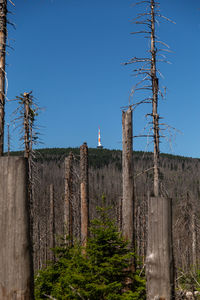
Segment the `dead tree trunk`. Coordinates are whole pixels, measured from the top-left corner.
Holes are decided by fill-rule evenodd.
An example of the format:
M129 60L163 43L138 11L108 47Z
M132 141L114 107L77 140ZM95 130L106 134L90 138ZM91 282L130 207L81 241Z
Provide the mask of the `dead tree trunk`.
M150 49L151 55L151 70L152 92L152 114L153 120L154 142L154 196L157 197L159 196L160 183L159 180L159 125L158 104L158 79L156 73L157 72L156 67L156 57L155 36L155 10L154 12L155 6L155 1L151 0L151 51Z
M32 149L32 143L31 139L32 125L33 125L32 121L33 115L31 114L30 103L31 100L30 95L32 93L24 93L23 103L24 105L24 118L23 122L24 126L24 147L25 145L24 153L24 157L27 158L28 162L28 201L29 205L30 225L30 231L31 241L33 245L33 170Z
M159 157L159 142L160 144L159 127L158 102L158 82L156 64L156 56L157 52L155 44L155 0L151 0L150 4L151 6L151 47L150 51L151 55L151 72L152 94L152 115L153 121L154 143L154 181L153 185L154 197L149 198L148 215L148 242L146 264L147 286L147 300L156 299L163 299L168 300L172 299L174 291L174 276L172 236L172 201L166 198L160 197L160 190Z
M10 124L7 124L7 156L10 156Z
M80 148L80 174L81 195L81 242L84 247L86 246L88 235L89 215L89 193L88 174L88 148L86 143L84 143Z
M31 149L30 148L30 115L29 98L29 93L24 93L24 142L25 148L24 157L29 158Z
M197 239L196 218L195 212L193 210L192 215L192 263L195 270L197 269Z
M65 229L64 231L65 235L68 235L70 240L70 243L73 244L73 208L72 204L73 192L73 154L71 151L69 155L65 160L65 202L64 217L64 221Z
M32 255L29 231L29 213L27 205L27 201L28 191L27 192L28 170L26 159L17 157L4 157L0 159L0 238L1 242L0 253L0 299L9 300L17 299L20 300L28 300L33 299L33 276Z
M49 188L50 200L50 249L56 248L55 247L55 212L54 195L54 188L53 184L50 184ZM51 250L50 260L54 260L55 257L53 252Z
M122 230L122 198L120 197L118 201L117 211L116 213L117 217L117 221L118 231L121 232Z
M123 167L123 188L122 211L122 233L125 238L130 242L130 247L134 249L134 190L133 167L133 157L132 134L132 110L130 107L126 112L122 111L122 118L123 140L122 165Z
M41 234L40 230L41 231L40 221L38 218L37 229L37 237L38 241L37 248L37 270L40 270L41 268Z
M164 17L160 14L159 7L159 2L154 0L150 0L146 1L138 1L137 4L147 4L147 6L143 13L139 13L135 19L134 23L146 27L139 31L133 32L133 34L141 33L147 35L149 34L151 44L149 49L150 57L133 57L127 64L138 63L141 65L134 70L138 76L142 76L142 78L136 85L134 90L147 90L151 89L152 93L151 97L149 99L148 97L133 105L137 106L137 105L151 102L152 106L152 112L147 115L152 117L152 121L148 124L152 124L150 129L153 130L154 147L153 162L153 196L156 198L151 198L153 204L153 199L157 206L157 210L161 213L157 217L157 213L152 213L150 204L149 209L149 224L152 224L152 227L149 227L148 248L149 257L155 258L155 264L152 265L151 260L147 260L146 266L148 271L147 282L148 289L147 294L147 299L160 299L159 296L165 295L166 286L170 287L173 280L169 271L173 267L170 261L165 258L162 262L160 258L156 258L161 249L166 257L171 257L172 255L172 241L168 238L168 234L172 231L170 220L165 220L165 218L170 218L169 214L166 214L162 207L163 205L168 199L161 198L161 184L159 154L160 156L160 130L159 126L164 124L160 124L160 118L158 112L159 81L157 75L157 55L158 43L166 44L158 40L155 33L155 27L156 21L155 17ZM167 274L164 278L169 282L160 281L159 278L160 273L163 276L160 271L161 267L165 270L166 269ZM158 228L162 228L163 232L163 238L159 237L161 245L157 242L157 235ZM169 292L164 299L170 299L171 291L169 288ZM154 288L154 284L157 287L158 291ZM166 239L170 244L165 243ZM167 49L159 49L160 51ZM153 283L151 290L151 282ZM160 61L164 61L162 58Z
M157 299L161 299L168 300L173 299L174 285L173 261L172 240L172 203L171 199L164 198L160 197L150 197L148 205L148 244L146 262L147 294L147 300Z
M5 67L6 47L7 26L7 0L0 0L0 156L3 156L4 146L4 129L5 109Z

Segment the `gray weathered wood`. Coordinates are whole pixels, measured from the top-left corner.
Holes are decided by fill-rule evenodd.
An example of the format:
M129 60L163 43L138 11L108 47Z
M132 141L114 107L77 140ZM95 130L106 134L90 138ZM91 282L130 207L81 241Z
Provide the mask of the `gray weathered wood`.
M24 101L23 99L24 107L24 144L25 146L24 157L28 158L30 157L30 153L32 149L31 150L30 132L31 128L30 127L30 102L29 98L30 94L28 93L24 93Z
M69 237L70 239L70 243L73 244L73 208L72 204L73 194L73 158L74 160L73 154L71 151L69 155L65 160L65 193L64 210L64 214L65 232Z
M133 166L133 155L132 132L132 109L130 108L125 112L124 110L122 113L122 118L123 140L122 165L123 175L122 174L123 184L123 189L122 210L122 231L123 235L126 239L130 241L130 246L134 249L134 189Z
M194 211L192 213L192 221L191 219L192 225L192 260L193 268L196 269L197 269L197 231L196 226L197 228L196 223L196 215Z
M147 248L146 267L147 289L147 300L159 299L168 300L172 299L174 286L173 259L172 232L172 203L171 199L160 197L150 197L148 205L148 243Z
M50 249L56 248L55 247L55 211L54 194L54 188L53 184L50 184L49 188L50 202L50 219L49 217L50 225ZM50 254L50 260L54 260L55 258L53 251L51 251Z
M0 160L0 239L1 243L0 252L0 299L5 300L26 300L33 299L33 291L32 287L33 281L33 274L30 237L29 232L28 197L27 182L28 184L28 168L26 159L19 157L1 157Z
M89 194L88 175L88 148L86 143L84 143L80 148L80 163L81 183L80 182L81 189L81 242L83 246L87 246L86 245L88 234L89 214Z

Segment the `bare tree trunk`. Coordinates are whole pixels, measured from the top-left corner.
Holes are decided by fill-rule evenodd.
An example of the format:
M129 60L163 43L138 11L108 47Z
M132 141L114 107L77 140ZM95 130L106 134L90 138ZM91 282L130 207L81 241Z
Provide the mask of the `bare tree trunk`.
M10 156L10 124L7 124L7 145L8 149L7 152L7 156Z
M38 245L37 250L37 270L40 270L41 268L41 231L40 233L41 228L39 219L38 218L37 229L38 244L37 247Z
M192 214L192 260L193 266L196 270L197 268L197 239L196 224L196 220L195 216L196 218L194 211Z
M143 210L142 223L142 227L143 231L142 236L143 243L142 244L142 257L143 265L145 264L145 260L147 249L147 223L148 215L147 217L148 211L148 207L147 209L148 204L146 195L143 195Z
M133 162L132 129L132 110L130 107L126 112L122 111L122 118L123 140L122 165L123 167L123 189L122 212L122 233L125 238L130 242L130 247L134 249L135 244L134 241L134 190L133 167Z
M0 156L3 156L4 146L4 129L5 109L5 67L6 47L7 26L7 0L0 0Z
M28 300L33 299L33 270L31 245L29 231L29 213L27 205L27 199L28 193L27 188L28 174L27 170L28 170L26 159L17 157L4 157L0 159L0 238L1 242L0 253L0 299L5 300L11 300L15 299L22 300Z
M174 285L173 260L172 237L172 203L171 199L164 198L160 197L150 197L148 205L148 244L146 262L147 291L147 300L158 299L163 299L168 300L173 299Z
M123 198L119 197L117 209L117 221L118 231L121 232L122 230L122 199Z
M88 235L89 215L89 193L88 174L88 148L86 143L84 143L80 148L80 164L81 180L80 184L81 186L81 242L83 246L86 246Z
M158 109L158 79L156 73L156 57L155 36L155 14L154 10L155 6L155 1L151 0L151 52L151 69L152 91L152 114L153 120L154 142L154 196L157 197L159 196L160 183L159 180L159 116L157 111Z
M48 222L49 219L48 214L48 210L46 206L45 212L46 210L45 217L45 229L44 233L45 231L44 242L44 263L45 267L47 266L48 256L48 249L49 251L48 247L49 249L48 238L49 233Z
M31 138L30 140L32 130L31 125L32 124L30 118L30 93L24 93L24 97L23 101L24 105L24 121L23 119L24 127L24 146L25 144L24 156L28 161L28 195L29 213L30 219L29 217L30 223L30 232L32 247L33 249L33 170L32 151L32 143Z
M56 248L55 247L55 212L54 195L54 188L53 184L50 184L49 188L50 198L50 249ZM51 251L50 259L53 260L55 259L54 253Z
M73 154L71 151L69 155L65 160L65 200L64 219L64 223L66 227L66 231L65 234L69 236L70 240L70 243L73 244L73 208L72 204L73 196Z
M29 158L30 154L30 125L29 118L30 114L29 109L30 111L29 102L29 93L24 93L24 140L25 148L24 157Z
M142 248L141 237L142 239L142 235L141 218L141 209L140 205L137 204L139 203L136 203L135 208L135 237L137 246L136 253L139 256L137 257L142 257L141 252Z
M157 51L155 45L155 0L151 0L151 55L151 70L152 92L152 113L154 137L154 183L153 185L154 197L149 198L148 215L148 241L146 263L147 291L147 300L158 299L163 299L168 300L172 299L174 291L174 276L172 236L172 201L166 198L160 197L160 187L159 164L159 126L158 103L158 82L156 66L156 53Z

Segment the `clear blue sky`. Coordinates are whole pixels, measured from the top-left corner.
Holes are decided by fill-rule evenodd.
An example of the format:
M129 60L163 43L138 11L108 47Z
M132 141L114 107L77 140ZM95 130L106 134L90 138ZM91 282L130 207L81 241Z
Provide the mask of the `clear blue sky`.
M16 8L10 7L14 15L9 16L16 25L16 31L9 27L9 43L15 50L10 50L7 59L8 99L13 99L18 94L32 90L41 107L45 108L39 118L43 143L40 147L78 147L86 141L89 147L96 147L98 127L100 126L102 135L102 143L106 149L121 149L122 145L121 114L121 107L128 105L130 91L136 82L131 70L134 66L126 67L121 64L134 56L143 56L148 46L148 40L129 34L138 29L131 21L137 14L139 8L130 6L136 1L123 0L21 0L16 2ZM200 157L200 55L200 4L198 0L160 0L161 12L175 21L176 25L161 20L158 30L159 38L168 44L173 52L167 55L172 64L161 64L159 67L165 78L160 82L160 86L167 86L166 101L161 99L159 107L159 114L164 117L165 122L175 127L183 133L176 133L176 138L172 140L172 149L164 140L161 146L161 152L194 157ZM134 114L134 135L139 134L147 122L144 115L150 111L150 107L142 106ZM143 139L134 139L134 150L141 150L146 149L147 140ZM10 119L10 115L16 106L11 102L6 104L6 124ZM12 150L20 149L20 144L15 131L12 135ZM151 151L152 145L146 150ZM139 94L134 100L138 100Z

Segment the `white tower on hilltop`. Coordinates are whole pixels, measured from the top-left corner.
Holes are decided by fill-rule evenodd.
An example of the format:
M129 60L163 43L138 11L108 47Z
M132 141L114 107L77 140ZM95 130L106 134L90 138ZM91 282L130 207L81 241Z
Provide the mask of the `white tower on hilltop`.
M98 144L97 148L100 149L104 148L103 147L101 143L100 129L100 128L99 126L98 135Z

